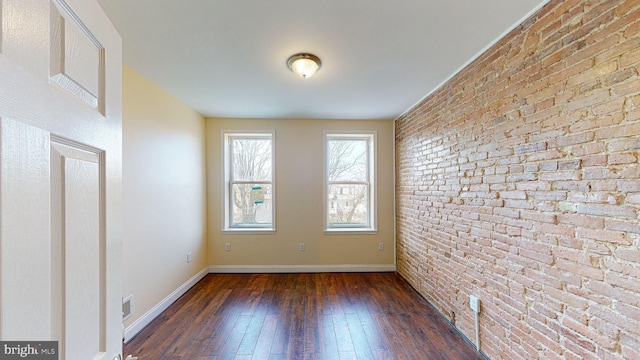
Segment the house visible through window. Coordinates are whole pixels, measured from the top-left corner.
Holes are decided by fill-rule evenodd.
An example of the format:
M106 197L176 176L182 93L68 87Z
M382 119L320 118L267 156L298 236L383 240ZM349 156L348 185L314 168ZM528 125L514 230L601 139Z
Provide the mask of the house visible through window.
M273 133L242 133L224 132L224 170L225 190L224 219L225 229L230 231L239 230L274 230L274 188Z
M325 166L326 178L326 195L325 204L331 204L331 206L325 206L326 230L331 231L349 230L375 231L375 137L375 133L357 134L338 134L328 133L326 137L326 162Z

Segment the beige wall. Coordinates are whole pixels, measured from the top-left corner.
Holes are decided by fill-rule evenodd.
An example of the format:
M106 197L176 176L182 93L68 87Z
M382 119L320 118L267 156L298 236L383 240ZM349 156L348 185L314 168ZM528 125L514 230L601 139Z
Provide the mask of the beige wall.
M339 265L394 266L394 233L393 122L389 120L344 121L330 120L242 120L206 119L209 252L209 263L215 267L272 266L297 266L306 267ZM221 138L222 130L275 130L276 234L222 234L222 169ZM377 234L325 235L323 225L324 131L377 131L377 161L378 230ZM305 243L305 252L299 251L299 243ZM379 251L377 245L384 242L384 251ZM225 251L225 243L231 244L231 251Z
M123 186L124 206L123 267L123 296L134 295L134 314L124 325L129 326L197 273L207 267L206 248L206 199L204 165L204 119L173 97L129 68L125 67L123 77ZM193 261L187 264L187 252L193 252Z

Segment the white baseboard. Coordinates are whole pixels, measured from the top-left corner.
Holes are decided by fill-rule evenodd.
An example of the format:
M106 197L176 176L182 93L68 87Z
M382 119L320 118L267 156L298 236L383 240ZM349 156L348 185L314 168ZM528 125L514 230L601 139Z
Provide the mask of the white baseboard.
M126 344L128 342L137 334L148 325L159 315L205 276L210 272L210 268L205 268L196 274L179 287L160 302L125 329L124 334L124 340Z
M209 266L209 273L309 273L332 272L396 272L396 264L389 264L387 265L213 265Z

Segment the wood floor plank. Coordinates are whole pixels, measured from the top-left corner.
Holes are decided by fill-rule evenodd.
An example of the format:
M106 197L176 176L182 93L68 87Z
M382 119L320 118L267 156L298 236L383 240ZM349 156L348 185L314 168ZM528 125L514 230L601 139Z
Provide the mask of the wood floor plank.
M289 338L289 324L283 320L283 315L278 315L278 321L276 327L276 332L275 332L270 354L270 357L278 358L284 356L285 352L285 348Z
M340 353L347 352L354 352L355 350L351 335L346 318L346 315L343 313L337 313L332 315L337 342L338 350Z
M373 353L370 345L365 334L365 332L357 313L346 313L345 316L351 339L354 349L358 359L373 359Z
M403 343L400 339L400 337L397 333L393 323L389 322L387 316L383 313L376 312L373 316L376 322L376 324L382 331L383 335L386 340L387 345L391 354L399 359L410 359L409 355L406 351Z
M268 304L272 295L263 291L254 291L252 294L257 300L247 332L241 342L238 352L239 356L245 354L249 355L253 354L262 330L267 315L268 309L266 304Z
M248 327L251 320L251 316L245 315L240 315L237 319L227 338L219 352L220 359L233 359L237 355L237 351L243 338L245 335Z
M206 351L208 345L217 335L221 331L219 325L223 316L215 314L222 305L231 292L230 290L226 289L221 291L214 295L211 301L209 310L202 311L202 315L206 317L206 321L204 322L198 327L199 331L189 347L185 347L181 355L186 359L192 359L199 355L206 356L210 355ZM195 311L199 311L199 309L195 309Z
M313 274L211 274L198 283L150 324L124 347L125 355L137 356L141 360L223 360L263 360L404 359L462 360L485 359L414 290L397 273L319 273Z
M362 327L363 333L364 333L370 348L373 352L380 351L384 352L388 350L380 330L376 325L370 313L363 311L358 313L358 318Z
M318 302L318 298L315 294L318 286L316 281L316 277L306 273L305 305L304 314L305 325L304 326L304 349L305 359L317 359L319 351L318 345L320 344L319 329Z
M253 354L254 358L259 359L268 359L271 352L271 349L275 336L278 320L276 315L267 315L264 322L259 335Z
M319 321L320 349L319 353L323 355L325 359L326 358L336 359L339 358L337 341L334 322L332 314L326 314L320 316Z

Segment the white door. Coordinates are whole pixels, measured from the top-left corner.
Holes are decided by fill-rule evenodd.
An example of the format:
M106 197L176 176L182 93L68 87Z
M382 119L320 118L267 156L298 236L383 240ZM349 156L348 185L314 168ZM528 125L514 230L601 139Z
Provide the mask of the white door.
M121 308L121 88L122 82L121 39L95 0L0 0L0 172L0 341L59 341L60 360L118 359L122 351Z

